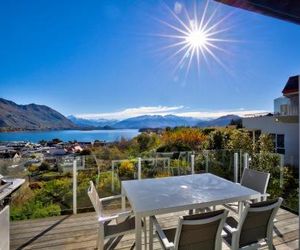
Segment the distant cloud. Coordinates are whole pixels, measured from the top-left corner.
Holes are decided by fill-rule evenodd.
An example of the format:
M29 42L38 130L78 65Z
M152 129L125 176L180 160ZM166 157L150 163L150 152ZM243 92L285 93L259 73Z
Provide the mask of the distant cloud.
M130 108L120 111L107 113L89 114L82 114L74 115L78 118L89 119L96 119L94 120L101 119L113 119L120 120L128 118L133 117L144 115L164 115L173 114L177 111L184 108L182 107L184 106L170 106L172 107L164 106L147 106L149 107L144 107Z
M263 110L246 110L241 109L237 110L225 110L221 111L203 112L192 111L190 112L184 112L178 113L175 115L187 117L192 117L202 119L212 119L227 115L236 115L242 117L249 115L261 113L266 113L269 111Z
M119 111L113 112L102 113L88 114L78 114L74 117L85 119L97 120L102 119L108 119L121 120L133 117L144 115L175 115L185 117L192 117L202 119L211 119L226 115L237 115L243 117L250 114L264 113L269 111L263 110L247 110L243 109L229 110L203 111L190 111L183 106L150 106L146 107L144 106L142 107L130 108Z

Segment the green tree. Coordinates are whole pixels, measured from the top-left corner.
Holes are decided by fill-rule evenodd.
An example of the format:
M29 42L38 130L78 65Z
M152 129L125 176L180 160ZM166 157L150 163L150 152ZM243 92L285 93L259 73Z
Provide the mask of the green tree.
M156 147L158 145L159 141L158 136L155 134L142 133L136 137L137 142L139 146L139 151L142 152L147 151L151 149Z
M248 131L235 129L231 131L228 142L227 147L228 149L237 150L243 150L247 152L251 152L252 150L252 141L249 135Z
M260 152L270 152L270 153L274 152L274 146L272 138L267 134L261 134L258 141L256 143L255 148Z

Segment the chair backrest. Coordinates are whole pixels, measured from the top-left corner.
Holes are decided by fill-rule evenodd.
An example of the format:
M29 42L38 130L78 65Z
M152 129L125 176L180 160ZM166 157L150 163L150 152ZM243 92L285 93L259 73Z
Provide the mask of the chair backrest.
M246 206L241 217L240 221L238 225L239 237L239 248L250 244L256 243L261 240L267 238L268 236L272 237L273 229L273 221L278 210L282 202L283 198L278 198L276 199L250 204L246 204Z
M102 215L102 205L99 199L99 197L96 189L94 185L93 181L90 181L90 185L88 191L88 195L98 216L99 217L103 216Z
M5 208L0 211L0 249L9 249L10 243L10 211L9 206L6 206Z
M247 168L245 168L241 179L241 185L249 188L261 193L262 194L266 193L270 176L270 174L268 173L262 172L255 170Z
M198 249L217 250L221 249L222 244L222 240L221 235L222 231L228 212L227 210L219 210L201 214L197 214L185 216L179 218L179 224L176 233L174 242L175 246L175 249L190 249L188 250Z

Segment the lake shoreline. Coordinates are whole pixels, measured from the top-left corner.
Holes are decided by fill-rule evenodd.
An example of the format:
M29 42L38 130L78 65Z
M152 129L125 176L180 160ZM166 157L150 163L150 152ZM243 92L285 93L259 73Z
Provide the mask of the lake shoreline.
M131 139L136 136L140 133L138 129L114 129L112 130L102 129L82 130L74 129L69 129L65 130L32 130L20 131L0 132L0 142L19 141L38 142L43 140L50 141L54 139L58 139L64 141L64 142L73 141L89 142L99 140L99 141L112 142L121 140L122 138L127 139Z
M119 130L119 128L107 127L76 127L74 128L62 128L44 129L11 129L3 130L3 128L0 128L0 133L21 132L40 132L55 131L72 130L88 131L93 130Z

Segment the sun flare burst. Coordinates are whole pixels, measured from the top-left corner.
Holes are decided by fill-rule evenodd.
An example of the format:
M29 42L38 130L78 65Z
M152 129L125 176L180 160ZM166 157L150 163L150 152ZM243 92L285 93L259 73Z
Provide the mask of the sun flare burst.
M168 21L157 19L159 22L169 29L169 33L165 32L162 34L157 34L155 35L169 40L167 45L159 49L162 50L172 50L172 53L165 60L174 60L175 58L178 60L174 70L177 71L186 67L186 75L188 74L192 63L195 62L198 68L198 73L200 69L200 66L204 61L207 65L211 59L228 72L230 71L221 59L220 53L226 53L230 54L228 50L224 47L225 43L236 42L235 40L231 40L224 37L225 34L227 34L231 27L224 27L225 21L231 14L221 17L216 15L218 9L209 10L209 0L207 0L205 4L201 9L197 8L196 1L193 6L193 13L191 16L183 4L176 2L173 10L168 6L166 4L166 8L171 15L172 19Z

